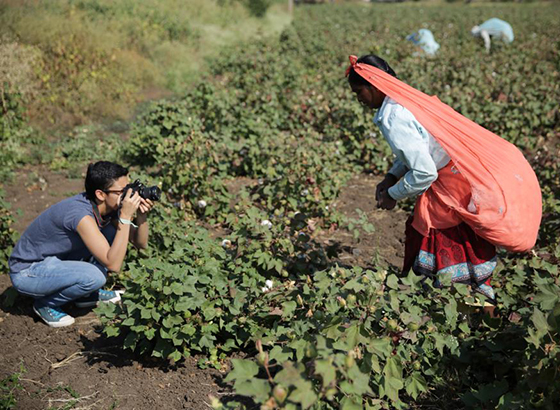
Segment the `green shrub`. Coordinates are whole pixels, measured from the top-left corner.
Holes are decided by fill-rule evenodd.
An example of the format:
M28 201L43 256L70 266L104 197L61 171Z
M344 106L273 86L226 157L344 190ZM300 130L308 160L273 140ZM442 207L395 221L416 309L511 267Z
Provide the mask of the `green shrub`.
M0 37L0 44L0 165L0 178L5 179L13 175L13 171L23 160L25 152L23 144L32 133L32 129L27 125L27 105L36 95L38 82L34 72L39 54L36 49L24 46L6 37Z
M4 198L5 192L0 188L0 273L8 273L8 259L18 238L18 235L12 227L14 222L14 218L10 211L10 205Z
M251 14L257 17L264 17L267 11L271 4L271 0L246 0L247 4L247 6Z

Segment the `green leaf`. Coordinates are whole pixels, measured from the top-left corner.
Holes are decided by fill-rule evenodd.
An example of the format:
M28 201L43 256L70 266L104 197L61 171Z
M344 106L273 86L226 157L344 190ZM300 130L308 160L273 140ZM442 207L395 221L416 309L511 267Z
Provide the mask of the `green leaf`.
M448 324L454 324L458 315L457 308L457 303L455 299L450 299L444 308Z
M415 401L419 394L428 391L428 387L427 383L422 374L416 372L406 379L406 391Z
M402 367L400 361L397 356L393 356L388 359L383 371L385 377L385 381L384 385L385 393L390 399L394 401L398 401L398 392L404 387L402 379Z
M310 381L305 380L295 384L296 388L289 396L289 400L298 403L300 403L303 409L307 409L316 402L317 396L313 390L313 387Z
M371 390L369 386L369 380L370 382L369 374L362 373L358 366L354 366L349 369L348 373L348 377L352 382L354 393L361 396L367 393L371 393Z
M393 349L392 350L391 340L386 337L384 338L374 339L369 342L366 346L368 351L378 356L379 358L384 359L390 355Z
M479 400L482 404L495 400L499 398L507 392L509 387L507 380L501 380L501 381L481 386L479 389L472 392L475 398Z
M411 268L406 278L401 279L401 280L405 285L410 286L411 289L414 290L417 288L418 283L420 283L422 279L422 277L418 275L415 274Z
M271 389L270 385L267 380L257 379L243 381L237 380L234 385L235 390L239 394L247 396L252 397L257 401L262 402L266 401L270 395Z
M174 351L168 355L168 358L174 360L176 362L178 362L182 357L181 353L178 351L176 350Z
M329 386L336 378L336 370L334 366L326 360L316 360L315 363L315 369L316 373L320 375L323 381L323 387Z
M396 275L392 274L387 277L387 286L392 289L397 290L399 289L398 284L398 279Z
M282 364L286 361L291 360L292 356L293 355L289 352L285 352L280 346L276 346L270 351L269 355L269 359L270 361L274 360L278 363Z
M134 317L129 317L123 321L122 324L124 326L132 326L136 324L136 321Z
M199 346L204 347L208 349L212 349L214 346L214 342L216 339L213 335L207 334L206 334L202 336L201 337L199 341Z
M196 308L195 300L191 297L181 297L174 307L176 311L181 312L185 312L190 310Z
M163 327L161 327L160 330L160 337L164 339L172 339L173 336L172 335L170 331L170 329L167 329Z
M300 361L304 359L307 346L307 342L305 340L301 339L297 339L291 342L290 342L288 346L296 351L296 357L298 361Z
M446 346L446 341L443 335L439 334L433 334L432 336L435 342L436 346L436 348L440 354L441 355L443 356L444 349Z
M112 326L107 326L109 327L105 327L104 331L107 336L110 337L115 337L119 335L120 334L120 330L118 327Z
M159 321L161 317L161 314L154 309L153 308L151 312L152 313L152 317L156 322L160 322Z
M130 332L125 339L123 343L124 348L134 350L136 346L139 337L138 333Z
M274 381L277 383L287 387L292 386L298 383L302 378L299 370L294 366L293 362L287 362L283 364L283 369L277 373L274 377Z
M539 284L538 288L540 292L535 295L534 300L537 303L539 303L541 308L545 310L549 310L553 309L556 304L560 299L560 296L558 292L558 287L551 284Z
M537 336L539 339L543 336L548 333L549 327L547 320L543 312L542 313L539 309L535 308L532 316L531 317L533 323L535 327L537 332Z
M297 302L293 301L288 301L283 303L282 304L283 309L282 317L291 317L293 313L297 307Z
M232 359L233 370L226 376L225 381L230 381L239 380L241 381L250 380L258 374L259 369L258 365L254 362L250 360L242 359Z
M362 404L357 402L353 399L349 397L345 397L341 402L341 410L363 410L363 408Z
M397 402L399 401L399 392L403 387L403 382L393 377L384 377L385 382L384 385L384 391L386 396L391 400Z
M141 318L144 319L150 319L152 316L152 311L153 310L142 307L140 310L141 314Z
M349 348L352 349L356 346L360 338L360 326L359 324L355 324L351 326L345 331L346 342Z
M164 326L171 329L180 324L184 321L182 317L175 315L169 315L164 318L162 322L163 326Z
M144 334L148 340L152 340L154 337L156 333L156 329L152 328L147 330L146 330Z
M185 289L182 283L177 282L173 282L170 287L173 294L180 296L184 294L184 291Z

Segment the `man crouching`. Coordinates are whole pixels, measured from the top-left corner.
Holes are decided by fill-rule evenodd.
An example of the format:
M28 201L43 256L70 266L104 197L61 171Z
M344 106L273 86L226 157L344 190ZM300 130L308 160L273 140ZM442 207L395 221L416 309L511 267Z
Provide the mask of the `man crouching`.
M129 240L136 248L146 248L148 243L148 230L147 215L153 205L152 200L141 197L138 191L129 188L128 170L120 165L103 160L88 166L84 192L64 200L50 207L38 216L29 226L16 244L9 259L10 277L16 290L35 299L33 310L48 326L62 327L74 324L74 318L64 312L62 306L72 301L79 307L91 307L100 302L116 302L120 300L120 293L101 289L106 282L108 271L118 272L125 257Z

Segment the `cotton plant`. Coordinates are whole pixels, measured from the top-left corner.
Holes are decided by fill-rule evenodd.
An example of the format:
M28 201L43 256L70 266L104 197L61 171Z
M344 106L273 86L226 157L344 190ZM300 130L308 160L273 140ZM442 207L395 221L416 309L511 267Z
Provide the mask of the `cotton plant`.
M261 288L262 292L265 293L266 293L272 290L274 285L274 284L272 280L269 279L265 281L265 286Z

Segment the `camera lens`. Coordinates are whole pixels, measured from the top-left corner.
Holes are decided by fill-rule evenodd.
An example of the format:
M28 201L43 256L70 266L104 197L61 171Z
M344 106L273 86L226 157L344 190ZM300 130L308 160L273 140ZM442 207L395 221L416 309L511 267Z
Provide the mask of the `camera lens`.
M154 201L159 201L161 197L161 191L158 186L153 186L151 187L144 187L139 193L142 198Z

